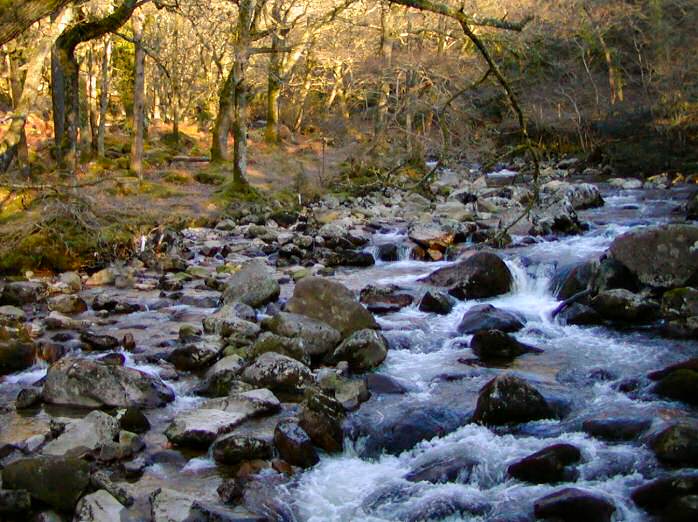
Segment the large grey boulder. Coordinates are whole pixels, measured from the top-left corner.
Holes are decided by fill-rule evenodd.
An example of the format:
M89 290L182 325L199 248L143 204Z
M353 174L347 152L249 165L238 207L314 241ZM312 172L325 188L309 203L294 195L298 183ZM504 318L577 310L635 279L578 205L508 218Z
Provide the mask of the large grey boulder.
M292 392L298 392L304 387L315 382L312 373L307 366L289 357L273 352L267 352L258 357L256 361L245 369L242 375L242 380L252 385L269 388L273 391Z
M226 305L219 310L203 319L203 328L206 333L221 335L223 337L228 337L235 335L244 338L252 339L259 333L260 329L259 325L251 321L251 317L241 309L241 303Z
M346 339L337 347L332 356L332 360L337 362L343 360L348 362L351 370L355 372L364 372L373 369L382 363L387 356L388 346L387 342L383 335L376 331L371 329L364 329L354 333Z
M292 313L304 315L326 323L339 332L344 337L364 328L378 329L379 327L372 314L358 302L352 292L340 283L319 277L307 277L298 282L294 290L294 294L287 304L286 310Z
M42 395L44 401L51 404L92 408L113 407L129 407L133 406L149 408L161 406L175 400L174 392L158 377L150 375L135 369L109 364L99 361L69 357L65 357L52 365L47 372Z
M105 444L113 441L119 432L119 422L113 417L100 411L94 410L82 419L70 423L59 437L48 443L42 450L42 454L57 456L80 456L85 453L97 450Z
M660 288L673 288L689 286L698 283L698 226L685 224L673 224L669 225L655 226L632 231L622 235L614 240L609 249L609 255L627 267L645 285Z
M240 302L256 308L278 299L280 292L280 287L274 273L273 269L267 265L263 259L254 259L243 264L240 270L233 275L227 283L223 293L223 299L226 304Z
M323 355L334 349L341 340L341 334L333 327L322 321L298 314L285 312L281 312L263 321L262 326L271 332L280 336L299 339L304 352L311 356Z
M76 508L73 522L121 522L125 507L106 490L99 490L82 498Z
M510 291L513 283L513 277L508 267L496 254L485 252L478 252L471 255L464 260L449 266L437 270L419 281L434 286L448 288L451 295L460 299L476 299L496 296Z

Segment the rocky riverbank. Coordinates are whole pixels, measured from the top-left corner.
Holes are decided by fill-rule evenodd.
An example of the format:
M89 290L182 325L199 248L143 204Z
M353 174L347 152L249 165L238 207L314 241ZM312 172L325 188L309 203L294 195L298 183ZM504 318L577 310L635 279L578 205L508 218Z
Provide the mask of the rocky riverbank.
M142 239L138 257L92 274L64 273L54 277L0 282L0 363L2 408L0 514L9 519L102 521L121 520L439 520L450 517L527 521L533 517L574 520L633 520L650 513L664 520L693 520L696 514L696 396L698 380L698 232L689 186L672 187L668 180L591 182L600 172L575 172L574 163L546 167L539 200L521 220L533 196L524 177L511 170L467 176L444 172L429 197L394 188L360 197L328 197L297 212L251 204L237 210L212 229L159 230ZM585 348L572 359L557 345L560 331L568 336L615 337L642 345L674 338L648 361L600 361ZM370 488L352 500L321 495L314 480L329 480L328 469L345 462L346 470L365 465ZM464 439L485 434L511 439L512 455L464 450ZM528 492L515 509L484 492L503 486ZM626 447L638 449L644 460L612 463ZM606 392L616 402L603 412L594 406ZM491 458L501 469L496 477L482 476ZM611 495L605 486L614 480L624 486ZM532 278L526 266L548 271ZM515 300L536 294L531 306ZM600 462L596 475L588 469L595 458ZM353 487L337 472L338 486Z

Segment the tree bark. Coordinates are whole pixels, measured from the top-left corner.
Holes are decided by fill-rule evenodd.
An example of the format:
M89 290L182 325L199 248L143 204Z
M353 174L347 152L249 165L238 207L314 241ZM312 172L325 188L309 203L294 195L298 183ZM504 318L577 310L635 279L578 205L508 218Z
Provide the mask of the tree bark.
M269 59L267 95L267 111L265 135L265 139L268 143L275 144L279 143L279 134L278 130L279 124L279 100L281 92L282 81L281 76L281 58L278 54L278 38L274 36L272 43L272 53Z
M20 65L16 57L9 53L7 57L9 73L10 73L10 84L13 112L18 109L22 94L24 81L19 70ZM27 166L29 157L26 134L23 124L20 133L19 141L16 147L16 155L19 167L23 168Z
M133 130L133 137L131 151L130 166L130 170L136 174L141 182L143 178L143 158L144 142L145 120L145 53L142 42L144 29L143 25L144 21L141 13L136 13L132 20L134 41L135 41L134 101Z
M234 89L235 85L234 68L232 68L228 75L219 95L218 113L213 128L212 137L211 162L219 162L228 160L228 134L230 130L230 114L233 103Z
M97 136L97 150L99 157L105 158L105 141L106 119L109 101L110 79L110 66L113 41L109 35L104 44L104 51L102 57L100 87L99 122Z
M26 121L29 112L35 104L41 82L44 64L54 41L67 25L72 15L72 10L68 9L54 20L47 35L38 42L35 52L29 60L21 96L14 110L8 126L3 134L3 138L0 144L0 171L6 171L14 156L22 134Z
M5 1L0 4L0 45L3 45L13 39L28 28L37 21L50 15L68 4L77 0L20 0L18 1Z

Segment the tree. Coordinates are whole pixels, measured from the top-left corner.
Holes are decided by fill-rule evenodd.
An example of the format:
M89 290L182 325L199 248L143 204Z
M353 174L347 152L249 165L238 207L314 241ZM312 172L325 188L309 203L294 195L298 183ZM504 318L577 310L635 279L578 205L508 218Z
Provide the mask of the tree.
M0 4L0 45L7 43L23 32L35 22L56 12L61 8L77 0L21 0L19 1L5 1Z
M132 19L133 31L135 46L134 87L133 132L130 163L130 170L138 175L139 178L142 182L143 174L143 158L145 123L145 53L143 45L144 18L141 12L137 12Z

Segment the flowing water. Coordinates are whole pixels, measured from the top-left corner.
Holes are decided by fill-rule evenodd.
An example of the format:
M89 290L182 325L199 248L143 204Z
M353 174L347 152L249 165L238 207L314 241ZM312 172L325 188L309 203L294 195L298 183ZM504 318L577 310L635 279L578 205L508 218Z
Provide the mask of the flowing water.
M601 326L565 326L550 317L558 302L550 290L551 277L558 267L601 256L616 236L636 227L668 221L683 194L665 191L607 191L605 207L580 213L592 226L586 234L506 249L500 252L515 277L513 292L487 301L459 301L450 314L442 316L420 312L416 304L378 319L391 348L386 361L376 372L392 377L405 387L406 394L375 395L348 419L361 436L347 440L345 451L338 455L323 455L318 466L295 476L289 483L268 490L287 506L285 518L305 521L530 520L534 501L561 486L531 485L506 477L509 464L555 442L569 442L582 450L582 460L574 486L610 496L617 507L616 520L637 521L647 518L629 499L630 490L664 473L642 440L620 443L606 443L582 433L581 422L593 418L651 418L653 431L669 419L696 415L680 403L661 400L648 391L647 372L698 355L698 342L666 340L651 329L616 330ZM467 421L482 385L503 371L514 372L530 381L565 414L561 420L538 421L511 428L490 429ZM543 354L525 354L507 367L486 367L473 363L468 337L455 331L464 311L483 302L524 315L527 326L516 335L519 340L543 349ZM156 291L124 294L145 303L145 310L102 323L103 332L118 336L132 332L139 344L155 349L174 338L182 322L196 323L212 311L205 289L191 292L190 304L161 302ZM166 486L213 500L222 473L206 455L181 455L151 464L137 486L144 489ZM448 263L426 263L407 259L404 248L399 262L379 262L371 268L341 270L336 278L357 291L368 284L394 284L419 292L419 278ZM126 354L126 365L160 375L177 391L177 401L149 414L153 427L146 440L150 453L167 446L162 430L177 412L197 407L201 400L193 394L196 378L176 379L146 357ZM454 419L450 429L395 454L383 453L372 438L394 426L395 418L404 420L424 411L443 411ZM15 442L45 431L50 418L61 415L46 409L20 414L7 407L1 414L1 442ZM408 482L404 477L412 468L445 455L458 455L472 464L455 482L439 484ZM19 389L41 378L47 369L44 363L22 373L5 377L0 384L0 398L8 405ZM384 243L407 243L404 230L397 226L374 236L371 250ZM211 238L220 239L218 231L192 231L188 239L193 246ZM288 285L281 294L288 296L292 288Z

